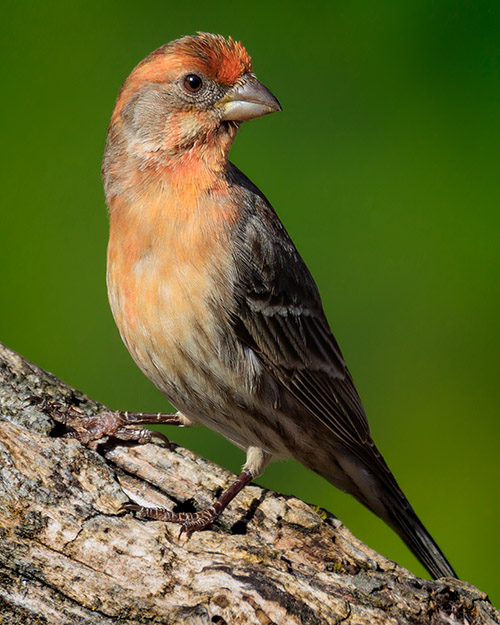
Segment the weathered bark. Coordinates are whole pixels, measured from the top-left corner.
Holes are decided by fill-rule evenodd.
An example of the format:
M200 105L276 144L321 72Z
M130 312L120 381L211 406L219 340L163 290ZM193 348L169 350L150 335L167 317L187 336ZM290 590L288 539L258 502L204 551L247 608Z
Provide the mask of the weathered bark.
M160 522L142 521L120 511L120 506L129 499L169 507L194 499L196 507L207 506L233 478L228 472L181 447L170 450L158 445L106 445L97 454L76 441L55 436L54 421L30 398L55 399L66 405L75 405L90 415L104 408L0 344L0 623L103 624L119 623L209 624L334 624L431 623L500 624L500 614L489 604L486 595L466 583L449 579L432 582L420 579L363 545L333 516L297 500L250 485L233 502L213 530L178 538L179 526Z

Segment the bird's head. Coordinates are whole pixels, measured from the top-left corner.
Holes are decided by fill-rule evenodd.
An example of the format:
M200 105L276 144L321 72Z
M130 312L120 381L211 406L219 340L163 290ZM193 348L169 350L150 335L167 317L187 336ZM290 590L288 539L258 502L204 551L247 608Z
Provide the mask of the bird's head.
M152 158L166 163L184 158L194 150L198 154L210 151L218 154L221 159L225 158L241 122L281 110L280 104L274 96L253 74L251 60L245 49L239 42L208 33L200 33L195 36L188 36L171 42L154 51L135 68L126 80L120 91L113 114L108 135L108 150L113 148L114 156L123 156L123 151L133 151L145 159Z

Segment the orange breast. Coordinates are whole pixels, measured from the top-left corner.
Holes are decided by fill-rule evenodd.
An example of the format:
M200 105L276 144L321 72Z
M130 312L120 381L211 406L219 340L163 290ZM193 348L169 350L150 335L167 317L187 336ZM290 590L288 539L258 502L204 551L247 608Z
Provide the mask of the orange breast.
M215 301L220 303L219 315L227 311L231 291L227 287L233 281L230 245L230 224L235 218L233 208L224 206L213 194L203 200L198 199L187 208L179 196L168 191L156 189L151 195L143 194L140 201L132 206L115 205L110 215L110 237L108 249L108 291L111 308L122 337L135 361L161 389L161 376L158 370L168 360L179 358L181 351L192 359L202 359L208 356L202 351L214 348L215 337L210 336ZM202 324L205 336L201 339L199 329Z

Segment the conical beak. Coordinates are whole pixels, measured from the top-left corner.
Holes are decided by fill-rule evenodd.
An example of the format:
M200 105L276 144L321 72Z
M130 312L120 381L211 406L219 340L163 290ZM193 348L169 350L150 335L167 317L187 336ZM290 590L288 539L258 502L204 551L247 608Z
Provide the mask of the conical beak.
M247 121L262 116L282 110L278 101L271 91L256 79L251 73L244 77L244 81L231 89L220 103L223 110L222 121Z

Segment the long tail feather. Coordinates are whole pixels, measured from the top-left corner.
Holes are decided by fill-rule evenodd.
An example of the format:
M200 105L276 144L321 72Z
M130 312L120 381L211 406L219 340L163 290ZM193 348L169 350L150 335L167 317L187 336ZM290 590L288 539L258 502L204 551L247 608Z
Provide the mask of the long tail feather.
M404 502L398 501L393 501L386 506L388 517L387 522L400 536L414 554L431 574L434 579L441 577L452 577L457 578L457 575L452 567L434 540L422 523L403 494Z

